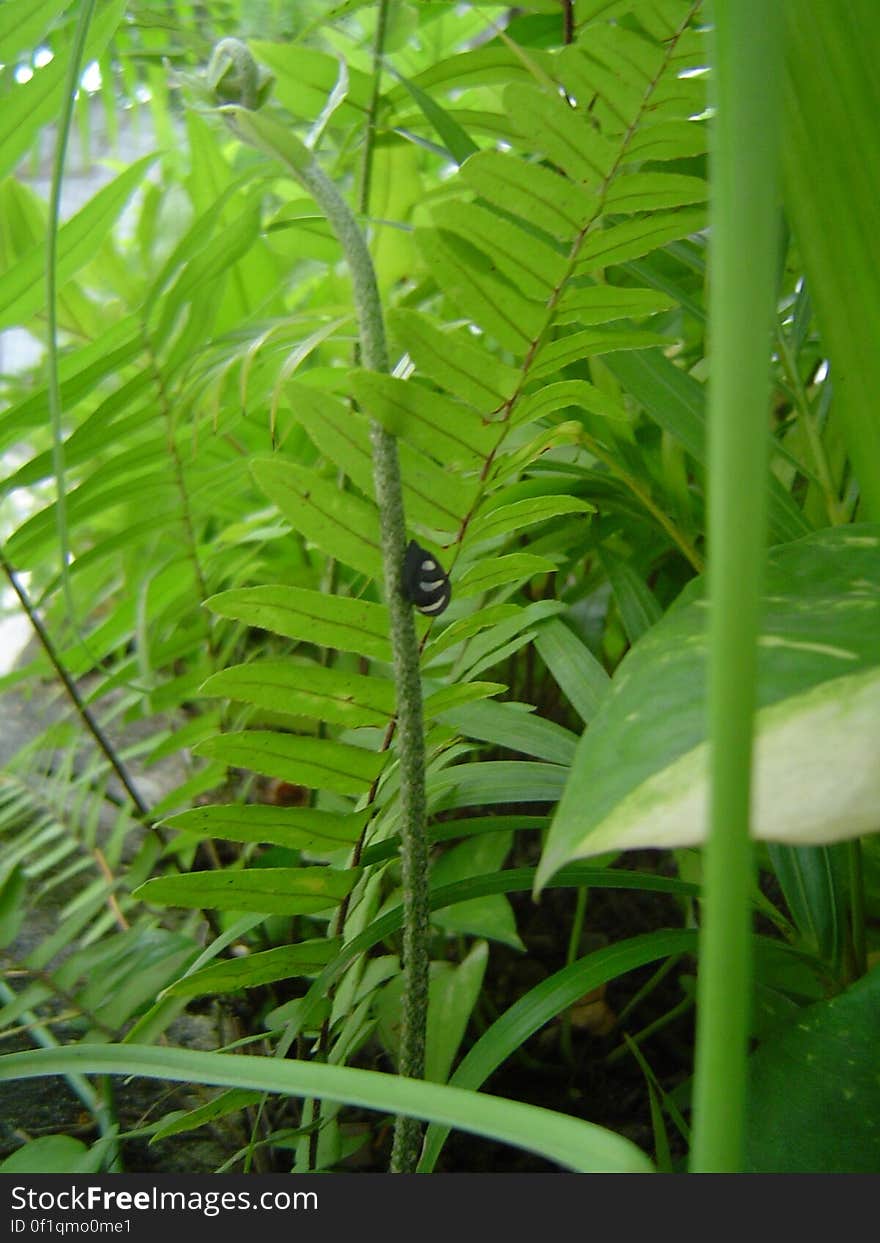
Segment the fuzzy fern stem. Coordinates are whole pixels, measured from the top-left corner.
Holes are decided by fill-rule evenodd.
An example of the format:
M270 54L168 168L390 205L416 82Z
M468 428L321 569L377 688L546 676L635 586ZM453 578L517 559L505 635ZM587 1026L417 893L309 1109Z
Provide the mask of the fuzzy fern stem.
M403 944L404 990L399 1066L402 1077L423 1078L428 997L429 857L426 825L425 762L419 651L412 606L404 599L402 575L407 537L396 438L374 421L371 425L375 493L379 511L386 599L388 604L397 702L397 734L401 798L401 851L404 915ZM342 197L308 149L282 126L262 113L226 106L222 112L240 138L282 160L295 179L315 200L343 247L352 282L363 364L371 370L387 374L388 362L382 309L373 265L362 230ZM390 1171L398 1173L413 1172L418 1161L422 1126L416 1118L397 1118Z

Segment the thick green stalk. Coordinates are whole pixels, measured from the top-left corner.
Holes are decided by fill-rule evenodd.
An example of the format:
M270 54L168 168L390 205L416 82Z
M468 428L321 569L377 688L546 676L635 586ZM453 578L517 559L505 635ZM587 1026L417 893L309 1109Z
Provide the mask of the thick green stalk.
M703 925L700 946L692 1172L734 1172L742 1168L751 980L750 896L753 884L753 856L749 833L752 746L761 583L766 535L767 437L779 214L777 193L779 86L783 74L780 0L715 0L715 116L712 161L711 235L708 578L709 626L710 831L705 854Z
M423 1078L428 995L429 855L426 826L425 763L419 652L412 607L404 598L402 576L407 538L396 438L374 421L371 425L375 490L380 517L385 590L389 613L397 703L397 736L401 797L401 854L404 907L403 963L404 993L399 1066L401 1076ZM388 372L388 365L382 309L372 262L362 230L344 200L304 145L271 118L236 107L223 109L239 136L283 161L297 181L312 195L334 231L344 251L351 276L363 364L372 371ZM412 1172L419 1156L421 1126L417 1119L397 1118L391 1172Z
M406 1077L423 1078L428 988L428 852L424 779L425 766L419 652L412 608L403 596L402 570L406 545L406 527L396 439L375 421L371 425L375 490L380 516L386 598L388 603L397 700L397 736L401 783L401 856L405 916L403 941L404 993L400 1053L400 1073ZM339 238L348 260L359 322L362 357L369 370L388 372L382 310L371 259L361 230L337 190L313 160L298 171L301 184L313 195ZM392 1172L411 1172L416 1166L420 1143L420 1125L416 1119L400 1118L396 1124Z

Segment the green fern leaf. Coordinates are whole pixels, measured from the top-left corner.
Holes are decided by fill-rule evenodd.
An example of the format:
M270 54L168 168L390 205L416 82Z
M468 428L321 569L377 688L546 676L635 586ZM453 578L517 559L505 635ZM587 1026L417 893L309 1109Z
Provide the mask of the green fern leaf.
M514 287L496 278L492 265L480 251L454 234L441 230L416 229L415 239L430 271L455 305L506 349L521 355L540 333L544 318L540 304L525 297Z
M319 638L323 645L389 663L391 657L388 614L385 606L341 596L331 596L301 588L281 586L258 587L233 589L211 597L205 604L214 612L292 639L310 643Z
M301 715L350 727L369 725L385 726L395 710L395 695L393 682L297 661L277 660L256 660L247 664L232 666L212 676L202 687L202 694L223 696L255 705L266 710L297 716Z
M528 299L546 300L567 275L567 267L564 257L538 238L501 216L475 204L454 201L435 210L435 221L443 230L452 232L479 247L489 255L503 276Z
M252 462L251 471L257 484L278 507L291 526L330 556L335 557L372 578L382 578L382 564L378 513L375 506L339 490L335 484L311 470L291 461L265 459Z
M164 996L193 997L208 994L225 994L278 981L317 975L338 951L341 944L338 939L327 938L320 940L312 940L250 954L240 959L213 964L184 976L165 989Z
M289 849L327 852L353 845L371 816L369 811L342 814L311 808L288 808L256 803L196 807L169 817L165 822L170 828L202 837L217 838L246 843L268 843Z
M394 435L449 466L472 467L482 462L497 442L498 431L485 424L473 409L432 390L414 380L405 381L397 378L364 371L351 373L351 385L357 399L374 419Z
M196 754L231 765L242 767L294 784L346 794L365 793L384 768L388 756L338 742L259 730L226 734L203 740L193 749Z
M498 409L516 390L520 381L519 372L466 340L463 333L449 334L437 329L429 318L411 311L396 310L389 317L389 325L420 368L451 393L477 409L487 413Z
M266 868L201 872L186 875L159 877L145 883L134 894L140 900L151 904L180 906L189 908L246 911L285 915L318 913L331 910L349 893L358 877L354 869L342 872L323 867L305 868Z
M706 219L705 212L695 210L670 213L662 213L629 221L590 233L579 251L576 271L583 274L641 257L671 241L686 237L705 227Z
M494 151L486 151L473 156L462 167L460 175L464 183L485 199L501 210L515 213L546 233L561 240L570 240L596 211L598 199L583 188L543 165Z

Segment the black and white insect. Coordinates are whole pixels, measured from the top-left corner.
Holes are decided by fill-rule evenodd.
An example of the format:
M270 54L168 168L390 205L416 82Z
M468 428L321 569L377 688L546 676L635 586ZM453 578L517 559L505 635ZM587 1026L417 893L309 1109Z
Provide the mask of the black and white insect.
M411 539L406 550L403 572L403 593L406 599L422 613L430 616L436 616L443 612L449 604L451 596L451 588L448 576L433 556L415 541Z

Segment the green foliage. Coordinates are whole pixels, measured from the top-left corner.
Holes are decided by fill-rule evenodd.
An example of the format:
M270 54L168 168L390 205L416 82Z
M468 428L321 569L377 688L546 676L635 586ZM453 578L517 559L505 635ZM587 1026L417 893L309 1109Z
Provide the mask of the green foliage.
M321 1L259 10L241 4L166 7L159 25L140 7L98 3L84 53L101 67L100 87L81 86L71 170L105 123L123 163L54 237L63 489L47 414L52 388L41 365L0 378L3 570L18 580L46 637L1 684L11 704L32 696L45 715L0 773L0 940L9 982L0 999L0 1031L44 1043L89 1042L0 1062L0 1074L65 1073L94 1113L102 1136L90 1149L59 1138L13 1157L34 1169L113 1167L115 1126L88 1075L127 1072L222 1086L214 1100L153 1120L156 1139L261 1106L276 1169L337 1168L345 1148L343 1102L432 1120L421 1168L435 1168L449 1126L520 1144L575 1169L647 1169L647 1159L609 1130L475 1093L530 1040L528 1057L586 991L614 983L652 963L660 973L696 949L689 918L700 908L685 852L628 868L567 862L580 855L702 841L705 636L706 493L708 33L699 2L661 0L578 6L570 44L555 0L492 28L482 6L397 3L376 58L376 4ZM780 932L773 951L759 943L754 1028L769 1066L805 1006L846 989L865 964L858 938L879 908L833 842L876 829L876 560L870 403L851 381L868 352L873 268L863 249L877 199L844 168L822 186L796 117L814 117L812 32L799 31L787 71L786 215L793 231L779 265L768 492L769 556L759 660L759 837L803 845L761 855L780 883L787 912L755 895ZM423 695L426 794L432 861L427 1079L415 1086L361 1068L396 1066L403 894L400 729L370 424L396 438L407 530L449 571L453 600L441 617L415 617ZM0 326L21 328L45 350L47 210L27 179L60 116L78 6L12 3L22 21L0 17L0 211ZM390 372L357 346L362 309L325 206L291 176L315 159L354 210L372 251L388 331ZM618 890L621 911L651 892L668 902L653 931L567 945L571 890ZM261 1041L262 1059L155 1045L187 1005L247 1003L245 1041ZM645 1104L666 1169L680 1108L637 1036ZM215 62L210 100L203 74L217 40L249 38L261 68L253 113L239 107L232 56ZM833 40L853 117L874 116L843 16ZM549 950L532 922L560 909L567 931ZM823 119L822 140L846 164L840 114ZM841 272L863 273L844 317ZM135 123L143 126L148 154L129 158ZM547 889L538 917L529 904L537 872ZM499 981L521 968L527 984L505 993ZM877 20L865 14L860 40L880 39ZM257 1140L229 1160L248 1170ZM880 166L867 136L865 170ZM290 1095L315 1099L285 1113Z
M848 1173L874 1173L879 1165L876 1117L878 1082L873 1068L880 974L875 968L840 996L816 1003L800 1013L797 1020L766 1041L751 1062L748 1167L751 1171L773 1173L809 1172Z
M830 529L771 551L765 572L765 597L759 629L753 836L766 841L801 844L840 841L871 831L876 823L877 778L865 747L879 710L877 632L880 625L880 597L868 586L880 577L880 533L872 524ZM707 829L706 669L708 648L705 584L696 579L627 657L590 730L583 735L571 779L548 838L543 875L570 858L647 845L674 847L703 843ZM639 722L642 744L619 762L634 721Z

